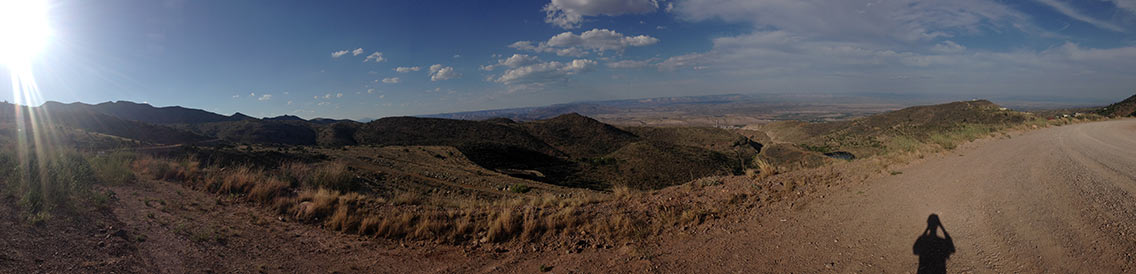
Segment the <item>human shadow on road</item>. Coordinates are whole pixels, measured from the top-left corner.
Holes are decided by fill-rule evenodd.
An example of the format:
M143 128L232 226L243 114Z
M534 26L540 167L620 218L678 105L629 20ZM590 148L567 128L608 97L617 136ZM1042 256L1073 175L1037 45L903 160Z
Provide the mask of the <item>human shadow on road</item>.
M917 239L914 244L913 249L914 254L919 256L919 264L917 272L921 274L942 273L946 273L946 262L955 251L955 247L952 239L943 226L937 214L930 214L927 220L927 227ZM943 233L943 238L939 237L937 231L941 229Z

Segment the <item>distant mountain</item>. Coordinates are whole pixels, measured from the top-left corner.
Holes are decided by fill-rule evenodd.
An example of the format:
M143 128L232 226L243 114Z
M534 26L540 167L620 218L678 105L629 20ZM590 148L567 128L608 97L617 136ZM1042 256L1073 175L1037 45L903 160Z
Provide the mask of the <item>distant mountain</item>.
M264 120L285 121L304 121L305 119L292 115L279 115L281 116L271 117L266 117L262 119Z
M502 109L425 115L421 117L472 120L483 120L493 118L507 118L519 121L528 121L552 118L564 114L575 113L587 116L610 113L630 111L634 109L687 104L719 104L742 101L752 99L753 96L737 94L670 97L600 101L591 101L549 105L549 106Z
M205 123L212 122L245 120L254 118L238 113L232 116L226 116L198 109L186 108L178 106L160 107L155 107L148 104L125 101L106 102L93 105L82 103L73 103L67 104L51 101L43 105L56 110L81 111L88 111L100 113L128 120L159 124Z
M341 119L321 118L314 118L310 120L307 120L312 123L321 124L325 125L343 122L355 123L359 123L357 121L345 119Z
M144 142L159 144L179 144L199 142L212 139L206 136L200 135L166 126L131 120L124 119L102 113L83 107L74 107L62 104L49 104L39 107L21 107L24 111L42 114L47 114L36 119L38 123L51 123L43 126L66 126L83 130L126 138ZM0 116L6 116L5 120L14 120L16 106L5 103L0 108ZM29 114L24 119L30 124L32 118Z

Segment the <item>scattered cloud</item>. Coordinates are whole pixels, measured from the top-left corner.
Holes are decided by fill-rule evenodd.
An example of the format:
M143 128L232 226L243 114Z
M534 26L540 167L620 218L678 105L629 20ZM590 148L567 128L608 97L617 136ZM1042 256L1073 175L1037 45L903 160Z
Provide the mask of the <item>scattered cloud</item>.
M337 93L336 96L336 98L340 98L343 97L343 93Z
M233 95L232 98L236 99L240 97L240 95Z
M385 61L385 59L382 52L377 52L377 51L365 57L364 62L371 61L377 62L376 63Z
M348 51L346 50L341 50L339 51L335 51L331 53L331 57L334 58L338 58L348 54Z
M610 16L614 16L626 14L640 14L652 12L657 10L659 5L658 1L654 0L553 0L542 9L546 14L545 22L567 29L579 28L585 16L597 16L601 15Z
M651 65L651 63L656 61L656 58L644 60L624 60L609 62L605 65L610 68L621 69L629 69L642 68Z
M435 81L446 80L456 78L461 76L461 74L454 71L453 67L445 66L440 64L436 64L429 67L429 72L431 77L431 81Z
M270 94L263 94L259 99L258 97L258 101L267 101L272 99L272 95Z
M382 79L383 84L384 83L391 84L398 83L400 82L400 78L398 77L393 77L389 78L386 78ZM370 92L374 90L368 90L368 93L372 93Z
M1066 3L1058 0L1036 0L1050 7L1068 17L1093 25L1100 28L1118 32L1124 32L1124 29L1114 24L1100 20L1084 14ZM1113 2L1120 6L1121 2Z
M363 53L364 51L364 49L362 48L357 48L351 52L353 56L357 56Z
M698 21L718 19L728 22L751 23L755 29L764 31L778 30L817 39L858 42L897 42L906 43L932 40L1001 29L1031 29L1030 17L996 0L904 0L888 1L866 0L770 0L760 1L732 0L687 0L675 2L674 14L681 20Z
M1123 9L1129 12L1129 13L1136 14L1136 0L1105 0L1111 2L1119 8Z
M505 59L501 59L495 64L483 66L482 67L483 70L490 71L500 67L515 67L524 66L536 63L540 61L538 57L524 54L515 54L510 57Z
M398 67L394 69L397 72L401 73L405 73L414 71L418 71L422 68L418 66L414 66L412 67Z
M487 80L511 86L511 90L524 89L535 87L542 87L550 83L562 81L573 75L593 69L596 65L597 61L586 59L576 59L569 62L560 62L554 61L544 62L535 57L521 54L516 54L506 59L498 60L497 64L483 67L487 70L494 70L498 68L506 68L501 74L491 76Z
M944 53L959 53L965 51L966 47L949 40L947 40L930 48L931 52Z
M528 51L555 53L561 56L583 56L590 52L602 53L606 51L616 51L621 52L630 47L641 47L656 44L659 40L653 37L645 35L629 36L607 29L594 29L578 34L570 32L564 32L554 36L544 42L535 43L530 41L518 41L508 46L511 48Z

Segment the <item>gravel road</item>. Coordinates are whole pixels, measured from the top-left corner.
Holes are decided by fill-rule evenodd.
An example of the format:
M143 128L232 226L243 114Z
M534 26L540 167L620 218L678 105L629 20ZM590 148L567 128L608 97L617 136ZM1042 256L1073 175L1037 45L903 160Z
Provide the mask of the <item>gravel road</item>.
M1032 131L1006 139L988 140L896 170L903 173L873 180L814 201L804 207L747 224L749 228L730 230L671 241L658 247L662 254L653 260L664 272L704 269L714 272L827 272L947 273L1074 272L1115 273L1136 271L1136 147L1136 118L1062 126ZM937 214L942 226L934 226L934 235L923 236L932 214Z

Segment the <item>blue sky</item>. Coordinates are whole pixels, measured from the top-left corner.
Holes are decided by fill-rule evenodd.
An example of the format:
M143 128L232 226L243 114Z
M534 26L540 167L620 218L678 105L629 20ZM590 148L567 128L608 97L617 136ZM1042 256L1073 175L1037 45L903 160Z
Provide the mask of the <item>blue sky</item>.
M1021 96L1107 101L1120 100L1136 91L1136 0L1038 0L1016 1L972 0L911 1L811 0L575 0L525 1L60 1L48 0L52 35L48 45L33 62L34 69L44 100L95 103L114 100L144 101L158 106L179 105L229 114L237 111L259 117L289 114L303 117L368 118L541 105L575 101L731 93L891 93L970 97ZM12 101L10 89L0 99Z

